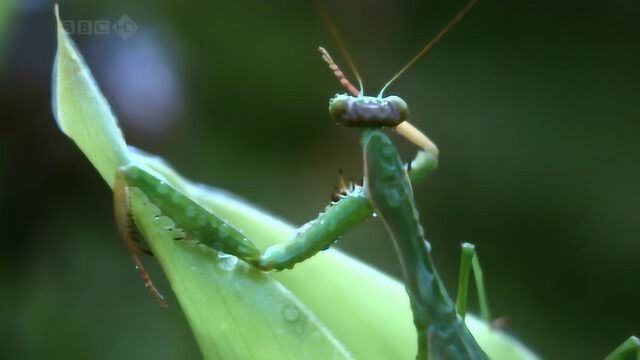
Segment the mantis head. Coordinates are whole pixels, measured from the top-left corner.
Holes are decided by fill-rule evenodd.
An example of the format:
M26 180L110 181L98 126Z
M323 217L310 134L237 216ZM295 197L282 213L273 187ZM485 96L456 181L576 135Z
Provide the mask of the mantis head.
M396 127L401 123L408 119L409 114L408 105L404 100L397 96L378 97L368 96L351 96L347 94L338 94L331 99L329 105L329 111L332 118L341 125L349 127Z
M349 93L347 94L339 94L330 99L329 111L332 118L340 124L349 127L396 127L408 119L409 111L406 102L397 96L383 96L386 89L407 70L430 50L473 6L478 0L469 0L466 6L397 73L384 86L377 97L363 95L363 86L362 79L334 24L325 9L320 9L326 24L358 82L359 89L354 86L324 48L318 47L322 57L336 77Z

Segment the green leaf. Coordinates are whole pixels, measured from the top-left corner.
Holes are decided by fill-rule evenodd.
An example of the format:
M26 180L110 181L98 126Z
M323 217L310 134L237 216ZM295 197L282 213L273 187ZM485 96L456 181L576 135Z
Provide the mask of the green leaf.
M357 359L410 359L415 357L417 346L408 299L402 284L338 251L330 249L296 266L294 270L264 274L248 268L243 264L230 265L228 258L213 251L173 240L150 220L158 210L146 201L142 192L134 192L133 206L135 217L167 276L206 358L348 358L344 348ZM264 247L283 240L295 232L294 227L221 190L193 183L183 178L161 159L127 147L116 121L79 53L63 29L58 17L58 50L54 72L54 113L62 131L74 140L111 187L114 183L116 168L130 162L151 168L162 174L174 187L241 230L259 246ZM490 330L488 326L471 316L467 316L467 323L483 348L494 359L536 359L533 354L506 334Z
M207 247L195 245L191 242L183 242L172 240L176 235L166 229L171 228L176 233L175 226L169 218L155 216L161 213L157 207L150 203L142 191L133 188L131 195L136 222L146 239L154 239L149 243L166 273L175 292L179 297L183 309L206 359L318 359L350 359L349 355L313 314L284 287L272 278L231 256L213 252Z
M108 103L98 88L89 70L80 54L64 29L59 17L56 4L56 10L58 41L58 48L54 65L52 90L53 96L52 102L54 115L61 130L73 140L87 157L109 185L113 187L115 180L116 169L120 166L129 162L125 140Z

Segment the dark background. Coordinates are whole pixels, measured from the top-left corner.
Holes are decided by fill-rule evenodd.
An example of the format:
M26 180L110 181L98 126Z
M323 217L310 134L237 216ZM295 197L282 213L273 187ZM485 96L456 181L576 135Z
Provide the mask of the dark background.
M415 191L437 264L452 290L456 282L460 241L474 241L481 256L494 315L509 317L511 331L547 359L600 359L639 328L640 176L640 131L638 103L640 77L639 2L626 1L505 2L483 0L431 53L390 88L411 106L413 122L431 136L441 149L441 168ZM139 26L127 41L114 34L73 36L120 120L130 143L162 156L192 179L226 188L298 225L312 218L327 204L341 166L352 179L362 175L357 133L330 122L326 102L340 87L317 54L316 46L326 45L340 64L344 63L311 1L61 1L61 16L68 20L118 20L124 13ZM0 201L0 352L3 358L177 359L200 356L178 306L162 311L145 291L115 230L109 189L80 152L56 127L50 109L50 79L56 43L52 2L33 0L1 2L0 7ZM464 1L346 1L327 4L365 79L365 88L373 94L464 5ZM399 269L390 241L379 223L372 221L344 237L338 247L398 277ZM146 262L165 293L170 292L155 262L147 257ZM396 138L407 157L414 149Z

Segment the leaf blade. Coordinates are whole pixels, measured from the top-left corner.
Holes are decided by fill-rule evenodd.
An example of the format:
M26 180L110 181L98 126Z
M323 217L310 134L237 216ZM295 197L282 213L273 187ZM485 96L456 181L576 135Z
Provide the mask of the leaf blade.
M122 132L108 103L100 91L94 79L80 54L64 29L58 13L57 4L55 8L57 22L58 48L54 64L52 87L53 92L52 103L54 116L61 131L71 138L88 158L110 187L114 186L117 168L130 162L126 145Z
M162 266L179 300L205 358L209 359L222 358L257 359L261 358L296 359L350 359L350 355L304 304L274 279L231 256L223 255L189 241L175 241L175 225L167 217L159 216L160 210L152 204L140 190L132 188L131 197L137 226L141 229L145 238L151 239L150 244L154 254ZM167 232L167 226L173 230Z

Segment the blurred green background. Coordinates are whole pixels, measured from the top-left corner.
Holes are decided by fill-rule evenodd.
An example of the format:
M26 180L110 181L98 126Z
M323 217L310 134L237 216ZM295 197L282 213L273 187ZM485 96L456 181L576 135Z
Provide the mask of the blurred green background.
M481 257L494 314L509 318L509 330L546 359L599 359L640 328L640 262L640 131L638 103L640 92L639 2L626 1L504 2L483 0L438 46L389 89L409 102L414 123L430 135L441 148L441 168L424 184L415 189L428 237L433 241L435 259L451 290L456 282L460 241L474 241ZM298 225L312 218L328 203L340 167L354 180L362 174L357 133L331 123L327 113L328 98L341 89L315 50L325 44L340 64L344 63L311 1L118 1L62 1L61 17L76 25L106 20L115 25L125 14L138 28L125 40L115 31L73 35L119 119L130 143L164 157L191 179L225 188ZM164 311L148 296L119 238L113 222L110 192L80 151L57 129L50 110L50 81L55 45L53 3L43 0L1 1L0 12L0 230L0 357L8 359L75 358L110 359L181 359L200 356L178 305ZM329 1L328 6L365 79L365 88L374 93L466 3L462 1L348 1ZM400 276L392 245L379 222L372 221L345 236L337 247L395 276ZM164 293L171 293L153 258L144 260ZM408 157L414 150L398 138L399 145Z

